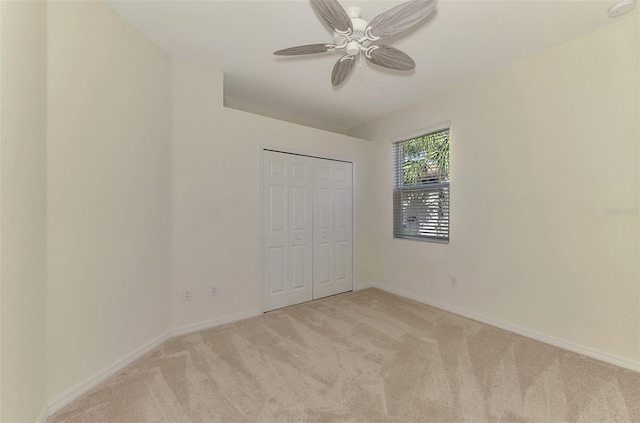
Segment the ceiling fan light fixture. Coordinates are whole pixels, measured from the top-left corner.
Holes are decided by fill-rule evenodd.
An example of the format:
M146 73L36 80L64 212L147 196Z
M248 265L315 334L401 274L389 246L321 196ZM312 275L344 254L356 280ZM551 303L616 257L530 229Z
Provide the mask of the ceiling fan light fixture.
M357 41L351 41L347 43L346 49L346 53L349 55L354 56L359 53L361 48L361 44Z

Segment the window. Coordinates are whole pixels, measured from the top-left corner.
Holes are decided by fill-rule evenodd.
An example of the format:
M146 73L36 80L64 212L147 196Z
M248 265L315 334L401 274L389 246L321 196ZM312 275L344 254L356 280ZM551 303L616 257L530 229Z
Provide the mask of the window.
M393 225L394 237L415 239L427 241L448 242L449 238L449 183L450 131L448 121L444 130L441 124L438 130L432 131L420 136L401 141L394 142L393 146L394 162L393 169L394 173L393 186Z

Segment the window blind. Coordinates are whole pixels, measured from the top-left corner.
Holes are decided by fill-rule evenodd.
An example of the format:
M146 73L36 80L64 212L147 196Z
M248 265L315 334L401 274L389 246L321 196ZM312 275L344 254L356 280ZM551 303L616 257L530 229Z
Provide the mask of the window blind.
M449 238L450 193L449 166L449 128L406 140L394 142L393 149L393 233L395 238L409 238L430 241L448 242Z

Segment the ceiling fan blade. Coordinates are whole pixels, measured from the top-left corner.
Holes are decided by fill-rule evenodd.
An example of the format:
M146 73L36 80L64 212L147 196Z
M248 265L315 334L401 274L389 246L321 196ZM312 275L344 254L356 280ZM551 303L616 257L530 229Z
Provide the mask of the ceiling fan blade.
M272 54L277 55L284 56L299 55L310 54L321 53L329 51L331 47L326 44L311 44L309 45L305 45L288 48L276 51Z
M355 63L354 56L349 55L345 55L336 62L333 69L331 77L331 81L333 86L337 86L341 84L345 80L352 70Z
M392 69L403 70L410 70L415 68L415 63L412 58L400 50L390 46L380 45L370 49L365 56L369 61L377 65Z
M319 14L323 21L332 31L345 32L352 32L353 28L351 20L343 7L339 4L337 0L311 0L311 4L314 10Z
M392 8L375 17L369 24L368 28L369 34L380 39L391 37L411 27L424 18L434 9L437 4L437 0L411 0Z

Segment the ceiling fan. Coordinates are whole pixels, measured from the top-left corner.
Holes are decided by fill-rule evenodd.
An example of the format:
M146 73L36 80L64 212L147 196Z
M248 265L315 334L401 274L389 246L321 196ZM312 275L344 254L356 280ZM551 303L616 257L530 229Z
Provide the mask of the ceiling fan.
M402 32L414 25L427 16L436 6L438 0L411 0L394 7L382 13L369 22L361 18L362 12L359 7L351 7L346 12L337 0L311 0L312 7L321 18L324 23L333 31L334 44L314 44L298 46L276 51L273 55L288 56L321 53L337 50L343 50L347 53L339 59L334 66L331 77L332 86L338 86L345 80L354 67L356 56L362 53L367 60L377 65L392 69L403 70L410 70L415 68L415 62L405 53L393 47L381 44L379 42Z

